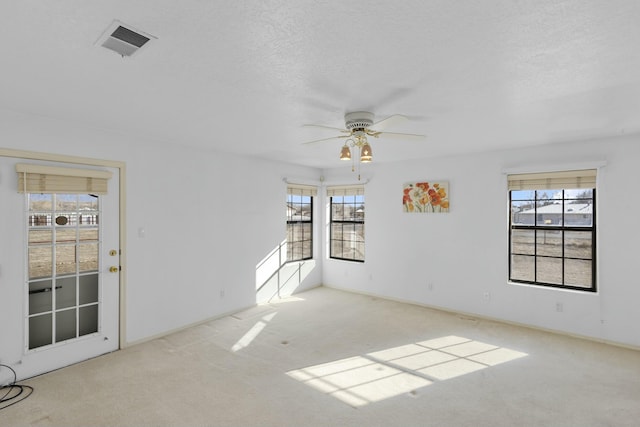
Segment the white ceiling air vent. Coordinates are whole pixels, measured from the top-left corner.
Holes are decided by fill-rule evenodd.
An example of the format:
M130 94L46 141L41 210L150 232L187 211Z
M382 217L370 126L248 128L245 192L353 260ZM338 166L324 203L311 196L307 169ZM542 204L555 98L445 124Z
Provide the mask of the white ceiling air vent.
M131 56L135 54L152 39L157 39L154 36L137 30L132 27L117 20L114 20L97 41L96 44L114 51L123 57L127 56Z

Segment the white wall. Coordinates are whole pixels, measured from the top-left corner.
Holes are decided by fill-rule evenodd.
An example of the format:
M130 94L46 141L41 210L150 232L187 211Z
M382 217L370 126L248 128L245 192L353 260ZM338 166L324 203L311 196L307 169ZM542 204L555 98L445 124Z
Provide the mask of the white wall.
M520 323L636 346L640 346L637 326L640 322L640 290L637 267L639 261L637 214L640 210L640 199L632 194L640 178L640 139L637 135L611 140L580 142L531 148L389 164L368 165L362 174L371 181L366 184L366 260L364 264L327 260L323 263L323 281L325 285ZM607 162L599 172L597 194L598 256L598 293L592 293L508 284L508 199L505 170L529 171L599 164ZM402 211L402 187L404 183L422 180L449 180L451 211L447 214L409 214ZM324 170L327 181L349 180L344 169ZM563 303L563 312L556 311L556 303Z
M314 169L149 141L134 136L119 134L86 126L2 110L0 121L0 147L111 160L125 161L127 169L127 241L126 337L128 342L134 342L206 319L247 307L256 303L256 265L286 237L285 217L286 185L282 178L318 180L320 172ZM297 291L321 284L321 258L298 287ZM139 237L139 228L144 228L146 237Z

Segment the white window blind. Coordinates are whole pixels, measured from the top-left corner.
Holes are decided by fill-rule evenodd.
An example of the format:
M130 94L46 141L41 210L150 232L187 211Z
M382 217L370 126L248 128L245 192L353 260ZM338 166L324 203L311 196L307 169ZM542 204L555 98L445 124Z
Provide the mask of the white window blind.
M315 197L317 194L317 188L316 186L300 184L296 184L289 183L287 186L287 194L291 195L308 196Z
M333 186L327 187L327 196L345 196L360 195L364 195L364 185L345 185L341 186Z
M516 174L508 175L508 190L514 190L558 189L596 188L596 183L597 169L589 169L587 170L561 171L538 173Z
M65 193L76 194L83 193L101 195L107 194L107 189L108 181L112 175L110 171L57 167L20 163L16 165L16 170L18 174L18 192L37 193Z

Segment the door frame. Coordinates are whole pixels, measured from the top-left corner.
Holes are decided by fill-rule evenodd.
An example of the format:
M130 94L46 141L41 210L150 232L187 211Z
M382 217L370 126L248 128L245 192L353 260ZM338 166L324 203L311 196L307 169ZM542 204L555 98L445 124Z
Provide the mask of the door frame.
M0 157L17 158L65 163L92 166L106 167L117 169L119 173L119 238L120 260L119 285L119 311L118 315L119 321L119 349L125 348L127 344L126 335L126 257L126 187L126 163L121 161L99 159L48 153L1 148L0 146Z

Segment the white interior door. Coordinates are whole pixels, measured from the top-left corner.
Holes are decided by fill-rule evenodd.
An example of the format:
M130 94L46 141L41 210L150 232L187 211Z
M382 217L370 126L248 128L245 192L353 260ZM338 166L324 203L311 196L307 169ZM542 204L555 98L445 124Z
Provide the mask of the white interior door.
M106 195L66 193L43 194L19 193L15 163L27 163L51 166L108 170L108 168L65 164L0 157L0 324L4 325L0 338L0 363L12 366L20 378L26 378L56 369L118 349L119 345L119 195L118 170L113 168ZM0 376L0 384L7 380Z

